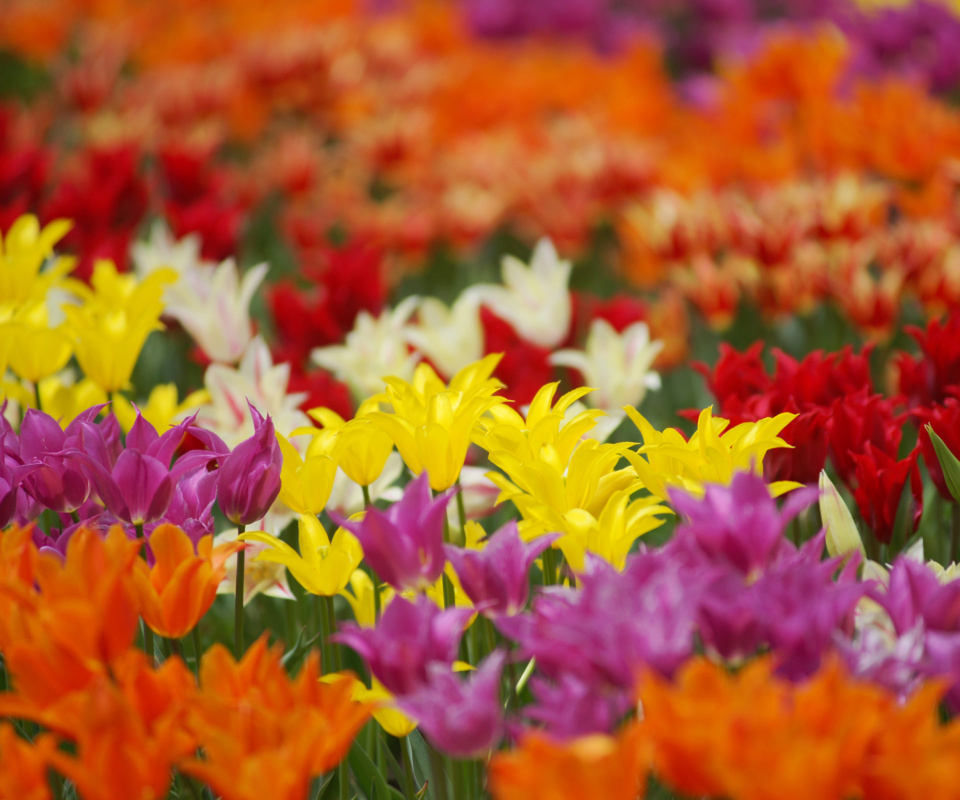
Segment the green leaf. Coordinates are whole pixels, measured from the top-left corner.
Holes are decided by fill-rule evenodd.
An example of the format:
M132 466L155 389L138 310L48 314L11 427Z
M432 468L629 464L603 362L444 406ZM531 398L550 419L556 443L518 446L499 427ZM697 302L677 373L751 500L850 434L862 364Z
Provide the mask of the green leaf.
M925 429L929 436L936 452L944 477L945 484L956 502L960 502L960 460L952 453L944 442L934 431L931 425L927 424Z
M349 755L349 764L361 789L365 792L369 789L367 796L371 800L388 800L391 796L388 784L374 762L362 747L356 744L352 748Z
M288 671L295 671L299 666L305 656L320 637L320 633L318 633L308 639L304 639L305 633L305 629L301 629L297 639L292 648L283 655L281 662Z

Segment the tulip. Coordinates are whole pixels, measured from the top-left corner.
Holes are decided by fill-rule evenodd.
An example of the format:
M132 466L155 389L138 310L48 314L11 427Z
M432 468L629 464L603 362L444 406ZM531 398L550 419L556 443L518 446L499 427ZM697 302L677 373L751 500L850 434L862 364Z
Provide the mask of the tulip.
M215 550L210 536L204 537L198 544L196 549L185 532L173 525L161 525L150 536L149 545L156 561L151 569L144 560L137 563L134 574L136 588L144 621L156 634L170 638L181 638L191 631L211 606L216 596L218 586L226 573L225 562L228 556L242 548L242 544L236 543L222 545Z
M343 591L363 557L363 552L356 538L348 531L341 528L337 530L331 542L317 517L304 513L299 519L299 540L300 554L282 540L265 532L247 532L240 537L243 542L256 542L267 547L257 555L256 561L282 565L289 570L306 591L316 595L331 597Z
M276 439L273 423L269 416L265 420L251 404L250 409L254 419L255 429L253 436L236 446L232 452L223 459L218 469L217 490L218 503L227 518L236 525L248 525L263 518L279 495L281 487L282 454Z
M826 533L826 548L831 557L844 556L850 553L859 552L862 556L866 555L865 548L850 511L843 499L825 471L821 471L819 482L819 506Z
M427 683L417 690L398 699L399 708L417 720L422 731L426 733L434 746L456 758L478 758L484 756L501 738L503 726L503 712L500 702L500 676L506 655L500 650L488 657L465 683L446 664L433 663L427 666Z
M572 266L571 262L560 259L550 239L541 239L535 246L529 266L512 256L505 256L502 261L502 286L490 285L477 285L471 288L472 294L493 311L496 315L510 324L525 341L550 349L560 344L568 334L572 315L572 305L568 285Z
M419 596L412 602L399 595L388 605L375 628L362 629L354 625L345 625L334 640L349 646L364 658L371 672L389 692L399 696L409 694L429 684L427 668L430 663L442 663L449 671L457 657L459 642L464 628L473 611L468 608L456 608L441 611L430 599Z
M278 499L297 514L314 515L319 514L324 508L330 496L337 468L337 462L320 449L312 446L317 440L316 438L309 447L305 458L301 456L289 441L282 435L277 432L276 436L282 458L281 479Z
M380 477L393 450L393 442L383 430L368 419L366 415L379 406L377 402L361 404L354 419L347 422L329 408L312 409L308 414L324 426L324 430L335 433L331 446L332 455L345 475L360 486L368 487Z
M428 364L418 365L411 383L395 378L387 379L386 396L393 409L393 413L371 412L368 417L381 427L392 439L408 467L416 474L428 473L433 491L445 491L455 483L465 462L468 450L481 418L486 412L503 403L505 399L494 394L502 384L490 377L500 359L500 355L491 355L460 370L447 387Z
M331 517L335 522L353 533L360 542L367 561L381 579L401 591L423 589L433 584L441 575L445 562L443 546L443 533L446 508L453 494L449 491L435 498L431 494L428 478L425 472L407 486L402 499L383 511L375 507L369 507L361 521L350 521L331 511Z
M529 568L539 555L557 539L557 535L542 535L531 544L525 543L520 537L515 522L509 522L491 536L487 545L481 550L469 550L449 545L444 548L447 556L456 572L463 590L474 604L483 606L485 614L492 616L511 615L521 612L526 604L529 592Z
M164 285L176 278L172 270L162 270L154 273L139 284L130 276L120 276L112 263L103 261L97 263L92 280L95 295L82 307L68 306L64 308L76 357L85 374L98 383L105 392L111 393L125 388L145 342L151 332L162 328L159 319L163 309L161 298Z
M599 390L587 397L588 404L614 413L626 405L639 406L645 397L647 390L660 390L661 382L659 374L652 370L653 362L663 348L663 341L650 341L649 328L645 322L636 322L619 334L607 320L595 319L592 323L584 351L562 350L556 352L549 358L552 364L565 366L578 370L586 384Z

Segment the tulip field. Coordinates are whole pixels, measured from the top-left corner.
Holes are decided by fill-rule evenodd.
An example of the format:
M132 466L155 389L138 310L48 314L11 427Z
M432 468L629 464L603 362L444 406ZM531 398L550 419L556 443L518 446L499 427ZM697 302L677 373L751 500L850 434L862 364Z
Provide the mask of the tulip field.
M0 3L0 800L960 800L960 0L24 0Z

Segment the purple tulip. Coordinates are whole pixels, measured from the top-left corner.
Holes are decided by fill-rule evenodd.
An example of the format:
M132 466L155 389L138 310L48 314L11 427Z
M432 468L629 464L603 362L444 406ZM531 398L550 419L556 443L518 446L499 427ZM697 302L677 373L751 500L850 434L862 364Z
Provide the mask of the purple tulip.
M198 468L176 482L170 503L162 521L173 524L185 531L195 544L204 536L214 533L215 525L212 509L216 501L217 477L216 470L209 471L204 468Z
M61 513L72 513L84 504L90 492L90 481L84 473L81 463L70 454L77 446L78 434L84 424L94 425L96 417L103 406L95 406L81 413L64 431L58 422L46 413L28 408L22 423L20 434L20 456L24 463L33 465L33 469L23 488L43 507Z
M485 613L491 617L517 614L525 607L529 593L528 575L530 567L537 557L559 537L555 534L541 536L532 543L526 543L520 538L516 523L512 520L494 533L483 550L469 550L449 545L444 548L447 557L453 566L463 589L474 604L486 604Z
M790 557L797 551L784 535L787 525L800 512L816 501L818 496L815 487L792 491L781 510L770 496L768 487L763 478L750 472L735 473L729 486L707 484L703 497L699 498L679 490L670 491L670 499L675 509L684 521L677 528L674 547L686 551L687 556L721 567L732 569L750 580L780 559Z
M870 594L888 613L898 634L906 633L921 622L926 630L951 633L960 631L960 581L951 581L943 585L926 565L902 556L893 564L886 592L875 588Z
M525 709L526 716L540 725L553 738L566 740L597 733L611 734L631 707L633 692L623 689L606 687L587 683L572 675L561 675L555 684L535 677L529 686L535 699L535 704Z
M363 629L348 624L333 640L349 646L364 658L372 674L394 695L407 696L429 683L427 667L432 663L442 664L448 671L457 657L459 643L465 624L474 611L470 608L457 608L441 610L429 599L421 595L412 602L400 596L396 597L385 610L375 628Z
M282 455L276 437L272 420L268 416L265 420L256 409L248 403L255 426L255 432L251 437L237 445L231 453L223 457L217 472L217 498L221 509L227 518L236 525L249 525L263 518L278 496L281 488Z
M433 499L426 472L408 484L401 499L384 511L371 506L360 522L350 521L333 512L329 513L334 522L352 532L361 543L366 561L383 581L400 591L419 590L433 585L441 576L445 562L443 535L446 507L456 489L449 490Z
M600 559L588 559L586 571L579 578L581 589L551 589L536 596L531 613L497 618L496 625L504 634L518 643L521 658L535 657L541 674L556 680L565 675L573 675L589 686L604 686L632 690L638 675L645 666L668 676L693 653L695 625L703 572L688 569L662 551L649 551L629 559L624 572L619 573Z
M415 691L398 698L398 707L418 722L420 728L438 749L456 758L477 758L485 756L500 740L503 730L503 711L500 698L500 676L506 657L500 650L492 654L465 680L452 671L448 665L435 662L427 665L427 682Z
M925 564L901 556L893 565L886 593L875 587L870 596L885 609L893 624L898 639L887 659L897 659L902 651L909 648L911 637L919 630L923 638L922 656L919 660L920 675L947 678L951 685L946 697L947 704L955 710L960 709L960 582L954 580L943 585ZM860 647L865 647L869 642L862 642Z
M138 526L157 521L166 513L174 495L175 484L216 456L210 453L189 453L171 467L172 460L194 418L190 418L160 435L139 413L127 439L126 448L114 459L111 432L89 423L82 423L77 434L78 451L73 451L105 508L119 520Z

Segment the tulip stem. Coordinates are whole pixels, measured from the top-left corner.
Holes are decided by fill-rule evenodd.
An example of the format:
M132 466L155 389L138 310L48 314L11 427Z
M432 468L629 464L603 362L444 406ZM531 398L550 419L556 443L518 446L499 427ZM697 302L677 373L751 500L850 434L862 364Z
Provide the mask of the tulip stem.
M413 766L410 751L410 745L407 736L399 740L403 766L403 777L406 800L415 800L417 795Z
M951 526L950 545L948 557L948 564L957 562L960 557L960 504L951 503Z
M192 634L191 633L194 653L194 672L199 684L199 676L201 656L201 645L199 633L199 623L193 627Z
M327 635L325 638L325 644L332 658L332 669L328 671L335 671L339 672L342 668L342 664L339 646L329 640L337 634L337 623L333 596L325 596L321 598L325 607L324 612L324 617L327 621Z
M371 504L371 500L369 488L366 484L361 486L365 510L369 508Z
M151 628L144 622L144 648L148 661L152 667L155 663L154 633Z
M241 660L244 650L244 631L243 626L244 618L243 614L244 604L245 549L241 549L237 554L236 571L235 604L235 631L234 654L237 661ZM245 532L245 525L238 524L238 538Z
M436 785L433 795L436 800L448 800L447 784L443 757L437 749L431 744L428 749L429 749L433 781Z
M458 488L456 495L460 526L463 533L463 545L466 546L466 536L465 525L467 518L463 493L463 489L458 475L456 484Z
M450 763L453 786L453 794L454 800L465 800L465 788L464 773L466 766L466 761L454 760Z
M548 546L544 551L542 555L543 574L544 584L548 586L557 584L557 569L554 550L552 546Z
M36 408L37 411L41 411L41 398L40 394L39 381L34 383L34 389Z

